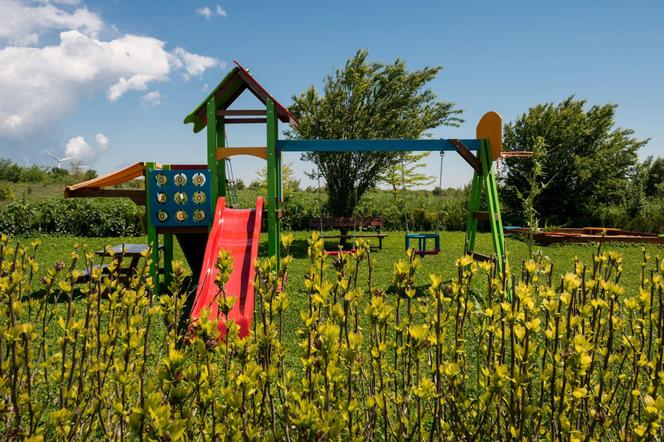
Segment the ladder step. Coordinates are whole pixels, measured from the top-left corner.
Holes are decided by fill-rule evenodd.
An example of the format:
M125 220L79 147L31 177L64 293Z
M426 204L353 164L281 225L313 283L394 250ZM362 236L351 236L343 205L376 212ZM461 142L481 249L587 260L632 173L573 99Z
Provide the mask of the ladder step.
M472 251L471 253L470 251L470 255L474 260L479 261L488 261L495 262L495 257L488 255L487 255Z

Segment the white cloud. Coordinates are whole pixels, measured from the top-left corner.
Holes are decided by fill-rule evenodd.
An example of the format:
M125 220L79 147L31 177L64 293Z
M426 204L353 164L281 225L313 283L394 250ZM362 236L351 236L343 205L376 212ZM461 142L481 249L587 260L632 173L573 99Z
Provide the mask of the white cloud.
M144 106L156 106L160 104L161 102L161 95L159 91L151 91L142 96L141 101Z
M113 84L109 89L107 94L108 98L111 102L115 101L127 92L133 90L143 90L147 89L147 83L155 79L159 79L147 74L137 74L128 78L120 77L117 83Z
M25 46L36 44L39 40L39 36L46 32L54 30L76 30L95 38L104 25L99 16L84 7L79 7L70 12L44 1L42 5L30 5L17 0L0 0L0 41L6 41L13 45ZM58 3L76 4L68 1L59 1Z
M109 143L109 139L102 133L95 134L95 141L92 145L88 143L83 136L72 137L66 144L65 153L65 157L71 157L73 161L91 163L97 160L101 155L107 151Z
M166 49L164 41L152 37L112 32L117 38L103 40L97 35L102 31L114 28L105 24L100 17L86 9L80 0L0 0L0 156L13 156L20 151L22 155L38 143L51 144L59 129L58 123L73 113L81 101L102 93L112 103L132 91L146 91L158 82L169 81L177 72L186 79L202 74L206 69L224 65L214 58L191 53L180 47L173 50ZM161 97L158 91L143 93L141 104L157 105ZM95 150L102 151L108 143L107 139L99 137ZM72 146L74 150L85 151L84 145L75 136ZM41 34L49 37L49 45L38 45Z
M226 17L228 12L224 9L221 5L217 4L214 10L207 6L202 7L196 9L196 13L201 16L205 18L206 20L210 20L213 16Z
M81 3L81 0L39 0L40 2L41 3L46 4L50 3L55 4L72 5L76 5Z
M99 133L95 135L95 140L97 144L97 145L102 152L104 152L108 149L109 139L103 133Z
M42 48L8 47L0 50L0 107L0 137L19 138L29 134L35 129L48 127L65 117L74 110L82 98L104 91L109 101L114 102L131 90L146 90L151 83L167 80L173 71L180 71L185 78L201 75L205 70L221 64L215 58L190 53L179 47L171 52L165 50L163 41L149 37L128 35L109 41L102 41L75 31L61 32L59 44Z
M206 7L203 7L196 9L196 13L204 17L208 20L210 19L212 15L212 11L209 7L205 6Z
M217 65L223 68L226 65L213 58L205 56L190 53L178 46L172 53L172 62L177 68L185 70L183 76L187 79L193 76L200 76L204 71Z

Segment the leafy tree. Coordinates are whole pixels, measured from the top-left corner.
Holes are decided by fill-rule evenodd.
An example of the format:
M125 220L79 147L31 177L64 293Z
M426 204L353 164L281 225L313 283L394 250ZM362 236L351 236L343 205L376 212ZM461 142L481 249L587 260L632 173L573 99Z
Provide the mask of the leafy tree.
M637 152L648 140L637 140L630 129L614 128L616 105L595 105L586 110L586 102L572 96L557 104L550 103L537 105L505 127L504 150L531 150L537 138L541 137L547 148L547 154L541 159L542 177L548 184L541 192L534 203L534 209L548 224L564 224L583 225L598 220L597 214L604 207L623 203L638 162ZM523 220L522 206L519 201L518 193L528 190L533 162L532 158L507 158L507 172L502 180L503 188L502 197L514 223Z
M435 178L429 175L418 172L425 164L422 160L430 154L427 152L407 152L402 155L401 160L390 165L385 172L381 174L380 181L390 186L394 195L403 187L409 189L426 186L434 183Z
M235 187L236 185L237 190L243 190L247 187L246 186L244 182L241 178L237 178L235 182Z
M644 190L647 197L651 197L656 195L663 190L662 183L664 183L664 157L659 157L655 159L648 158L645 163L647 168L644 186L645 186Z
M15 194L10 186L6 184L0 184L0 201L11 201L15 199Z
M430 129L441 125L456 126L461 122L460 111L450 102L438 101L432 90L427 87L441 69L440 67L426 67L420 70L408 71L404 61L398 59L391 64L367 61L367 51L359 50L343 67L324 79L322 96L313 86L294 98L291 110L301 123L298 129L288 135L295 138L312 139L377 139L420 138ZM404 156L400 152L363 152L329 153L311 152L303 154L302 159L314 162L325 179L328 196L328 211L335 216L351 216L357 203L367 190L375 186L382 176Z
M23 167L21 173L21 181L26 182L38 182L43 181L47 179L47 174L43 168L36 165L32 165L27 167Z
M0 180L5 181L16 183L21 181L21 174L22 168L11 160L2 158L0 161Z
M98 177L98 174L96 170L94 169L87 169L84 174L84 179L87 180L93 179Z
M58 179L62 178L67 177L69 176L69 172L67 169L55 167L51 167L53 168L48 169L48 174L53 178Z
M296 179L294 172L290 164L282 165L282 181L283 191L286 192L291 193L299 191L300 187L300 180ZM267 189L267 165L260 170L256 174L257 179L250 184L250 188L254 188Z

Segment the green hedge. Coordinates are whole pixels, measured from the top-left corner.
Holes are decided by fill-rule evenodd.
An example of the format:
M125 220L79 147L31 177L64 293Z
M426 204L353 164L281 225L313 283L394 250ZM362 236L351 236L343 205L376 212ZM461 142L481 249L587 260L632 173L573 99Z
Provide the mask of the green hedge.
M638 206L630 210L622 206L610 206L598 209L594 223L605 227L620 228L628 230L655 233L659 233L664 232L664 199L660 197L654 197L649 199L645 199L638 204Z
M90 237L135 236L144 235L144 208L135 206L131 201L120 199L79 199L63 200L53 198L35 201L13 201L0 209L0 231L11 235L56 234ZM441 229L450 231L464 230L467 217L468 190L447 189L439 197L428 191L413 191L406 194L408 222L410 230L435 230L440 222ZM325 193L301 191L284 195L282 226L284 230L308 230L310 219L320 217L320 211L323 206L323 216L330 216L325 210ZM383 216L385 230L405 230L403 194L377 190L369 192L359 201L356 216ZM247 189L238 192L240 207L253 207L260 190Z
M435 230L439 222L443 230L456 231L465 230L468 213L468 209L469 189L446 189L439 195L435 195L430 191L407 191L406 196L406 212L408 216L408 222L410 230ZM326 195L324 191L318 192L303 191L284 194L283 215L282 222L284 230L308 230L309 219L320 217L321 208L324 216L330 216L325 209ZM404 195L400 192L395 193L383 190L373 190L365 194L359 202L356 212L356 216L383 216L385 230L405 230L404 207ZM238 191L240 207L250 208L255 205L256 197L263 194L260 190L247 189Z
M0 232L15 235L27 235L40 233L69 235L89 237L136 236L144 235L144 209L126 200L88 199L73 199L69 200L53 199L46 199L32 202L18 201L13 202L0 209Z

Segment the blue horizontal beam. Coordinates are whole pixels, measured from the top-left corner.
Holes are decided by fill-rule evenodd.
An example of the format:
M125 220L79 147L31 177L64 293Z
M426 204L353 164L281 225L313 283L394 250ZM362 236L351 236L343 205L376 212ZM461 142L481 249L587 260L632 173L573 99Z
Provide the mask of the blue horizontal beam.
M456 151L455 146L447 139L436 139L414 140L403 139L367 140L325 140L311 139L309 140L277 140L276 146L279 151L286 152L377 152L400 151ZM480 148L481 140L475 139L462 139L461 141L469 150L476 151Z

